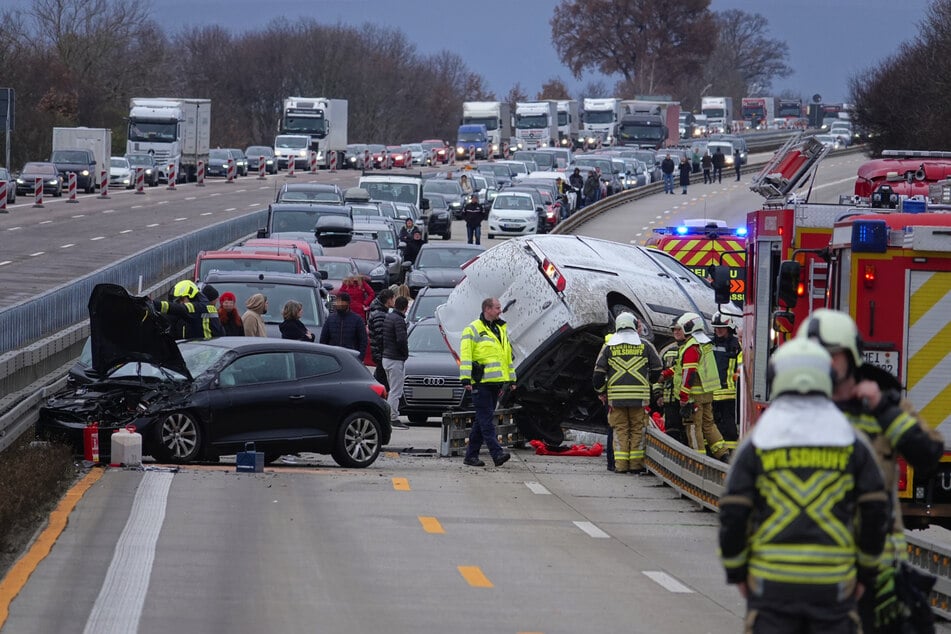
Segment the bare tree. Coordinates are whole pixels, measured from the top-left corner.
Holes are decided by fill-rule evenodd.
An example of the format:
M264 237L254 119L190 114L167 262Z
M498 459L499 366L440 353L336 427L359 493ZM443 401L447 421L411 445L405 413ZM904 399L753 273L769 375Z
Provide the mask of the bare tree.
M527 94L519 82L516 82L510 89L504 98L504 100L509 106L510 110L514 115L517 102L523 102L528 101L528 96Z
M576 98L580 103L584 98L605 98L610 96L608 89L604 82L600 80L593 80L587 82L581 90L581 91Z
M568 89L564 82L559 78L551 78L542 84L541 89L536 95L536 99L541 100L566 100L571 99Z

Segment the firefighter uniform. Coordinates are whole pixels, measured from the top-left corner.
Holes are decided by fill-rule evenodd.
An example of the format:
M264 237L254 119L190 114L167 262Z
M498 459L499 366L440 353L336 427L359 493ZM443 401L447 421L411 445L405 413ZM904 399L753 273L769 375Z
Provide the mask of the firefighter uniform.
M677 347L669 347L662 355L662 364L664 368L659 386L662 390L664 401L664 419L666 433L683 444L687 444L680 412L679 396L681 388L682 369L679 365L680 359L680 349L684 342L678 342Z
M797 632L850 633L860 632L855 597L857 583L872 584L885 538L888 506L882 475L868 441L854 430L829 397L832 387L829 355L813 342L793 339L778 350L770 361L774 400L739 447L728 474L724 493L719 502L719 547L728 583L738 584L747 601L746 632L780 634Z
M616 473L644 472L644 434L648 416L645 407L649 405L651 393L651 384L658 376L661 369L661 361L653 346L641 340L636 330L636 322L631 314L618 315L616 322L617 332L609 338L598 355L593 374L593 385L598 394L606 394L609 408L608 422L614 433L614 457Z
M155 309L168 317L171 325L171 332L176 339L208 339L225 335L215 305L202 294L194 283L189 280L185 280L176 284L173 290L173 295L176 301L171 302L163 300L153 302Z
M696 314L687 313L678 320L676 327L682 328L688 338L680 349L679 364L682 369L681 388L679 396L685 432L689 446L700 453L705 453L705 446L716 459L726 459L729 453L724 441L716 427L713 416L713 395L720 385L718 373L711 340L703 330L703 323Z
M737 423L736 402L736 380L739 369L742 365L742 353L740 343L735 334L735 327L731 318L718 313L711 319L715 332L713 340L713 351L717 367L720 384L713 394L713 415L715 424L723 439L727 448L732 450L736 448L739 432ZM715 334L720 328L726 330L726 336L721 337Z

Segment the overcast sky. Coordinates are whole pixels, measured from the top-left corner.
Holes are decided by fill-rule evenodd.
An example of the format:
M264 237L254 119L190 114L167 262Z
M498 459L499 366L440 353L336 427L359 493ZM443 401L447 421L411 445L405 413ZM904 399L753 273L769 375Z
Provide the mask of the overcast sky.
M324 22L358 25L369 21L403 30L423 54L449 48L461 54L471 69L487 78L490 89L501 97L518 80L529 95L534 95L546 79L560 76L575 94L591 77L575 80L560 63L551 43L549 20L559 0L306 0L302 1L220 0L167 0L152 4L154 18L170 33L188 25L219 24L233 31L257 30L276 17L308 17ZM827 103L846 100L848 78L895 52L901 42L913 38L931 0L712 0L712 10L737 9L765 14L769 22L770 35L789 44L789 63L796 73L773 83L774 94L788 88L807 98L818 92ZM21 4L29 4L29 0L17 0Z

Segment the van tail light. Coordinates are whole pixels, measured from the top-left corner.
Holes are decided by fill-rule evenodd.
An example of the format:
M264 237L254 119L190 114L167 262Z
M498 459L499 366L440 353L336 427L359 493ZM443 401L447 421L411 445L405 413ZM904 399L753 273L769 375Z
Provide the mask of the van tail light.
M545 258L541 263L540 268L549 283L556 291L560 293L564 291L566 287L566 281L560 271L549 259Z
M385 400L387 397L387 391L386 387L378 383L370 385L370 389L380 397L380 398Z
M908 478L908 466L905 460L899 457L897 462L898 470L898 481L897 488L900 493L907 490L909 485Z

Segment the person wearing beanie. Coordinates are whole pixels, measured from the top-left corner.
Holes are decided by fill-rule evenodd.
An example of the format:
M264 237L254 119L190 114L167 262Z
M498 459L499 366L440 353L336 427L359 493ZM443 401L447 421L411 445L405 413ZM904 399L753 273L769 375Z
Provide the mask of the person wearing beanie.
M361 317L350 310L351 298L347 292L337 294L335 301L335 310L329 315L322 328L320 336L319 343L344 347L355 351L362 356L368 347L368 339L366 325Z
M218 297L219 305L219 319L226 336L245 336L244 328L239 311L235 308L236 302L236 296L231 291L227 291Z
M248 310L241 317L243 323L245 336L250 336L267 337L263 316L267 311L267 298L262 294L256 293L247 300L245 305Z

